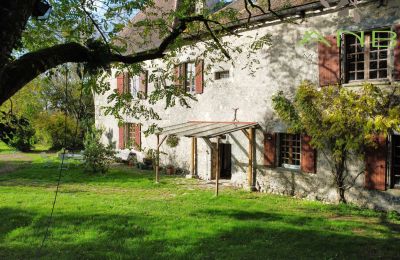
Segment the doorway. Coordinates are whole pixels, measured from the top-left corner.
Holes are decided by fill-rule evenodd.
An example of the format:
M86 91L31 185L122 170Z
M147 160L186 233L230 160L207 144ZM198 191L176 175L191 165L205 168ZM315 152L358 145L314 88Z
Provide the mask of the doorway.
M212 143L213 148L211 151L211 179L215 179L216 175L217 167L217 161L219 158L220 164L220 179L231 179L232 174L231 173L231 156L232 158L231 149L231 144L226 144L220 143L219 146L219 155L217 155L216 151L217 143Z
M392 138L392 167L390 179L390 187L393 188L400 188L400 135L393 135Z

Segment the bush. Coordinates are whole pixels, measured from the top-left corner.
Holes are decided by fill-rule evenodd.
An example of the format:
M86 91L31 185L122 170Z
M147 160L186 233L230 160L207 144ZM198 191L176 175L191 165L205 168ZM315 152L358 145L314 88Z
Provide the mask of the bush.
M1 112L0 117L0 140L1 140L8 145L18 150L23 152L27 152L31 150L34 143L34 139L35 131L31 125L28 119L9 113Z
M177 146L178 146L180 140L179 137L178 137L174 135L169 135L167 138L166 143L169 147L173 148Z
M111 145L105 146L102 142L101 144L101 139L102 131L94 127L86 133L84 141L84 162L85 170L93 173L97 173L99 172L103 174L107 172L111 164L115 159L115 152Z
M66 139L66 143L65 145L67 149L72 150L83 149L83 139L81 134L81 130L77 123L75 119L69 116L68 115L65 121L65 114L61 112L56 112L50 115L47 113L42 113L37 120L36 128L40 129L38 139L44 141L50 145L52 150L59 150L63 148L64 144L64 139ZM66 132L65 129L65 124L66 126Z

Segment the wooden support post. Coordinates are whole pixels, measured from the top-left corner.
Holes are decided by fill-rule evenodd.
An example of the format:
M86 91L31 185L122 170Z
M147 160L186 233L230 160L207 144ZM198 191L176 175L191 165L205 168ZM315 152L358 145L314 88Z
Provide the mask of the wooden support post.
M194 156L195 154L194 163L194 176L197 176L197 160L198 156L197 151L197 139L198 138L194 137L195 147L195 152Z
M197 142L197 138L193 137L192 138L192 147L191 151L192 155L191 160L191 177L193 178L196 174L196 164Z
M156 173L156 183L159 183L159 157L160 141L159 134L157 134L157 142L156 159L156 165L155 169Z
M219 192L219 183L220 167L220 160L219 151L220 137L217 137L217 141L216 154L217 158L216 169L216 176L215 174L216 178L215 177L216 181L216 192L215 190L216 194L214 195L218 196Z
M250 190L252 190L253 186L253 170L254 152L254 128L249 128L248 135L249 133L249 141L248 160L248 185Z

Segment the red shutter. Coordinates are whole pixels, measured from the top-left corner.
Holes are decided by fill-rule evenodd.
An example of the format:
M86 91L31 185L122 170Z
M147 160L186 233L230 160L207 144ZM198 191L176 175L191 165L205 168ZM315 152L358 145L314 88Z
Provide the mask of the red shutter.
M187 64L183 63L176 66L175 67L175 86L178 87L185 89L185 79L186 69L186 65Z
M140 73L139 84L139 91L142 92L145 98L147 97L148 87L148 71L145 71Z
M135 127L135 141L138 148L141 149L141 126L140 124L136 124Z
M128 72L124 72L123 75L123 93L125 93L129 92L130 86L130 77Z
M117 92L120 94L122 94L124 89L124 73L120 73L117 77L116 80L117 78Z
M396 25L395 24L394 31L397 35L397 43L395 47L394 48L394 74L393 76L394 80L400 80L400 24Z
M365 181L365 185L367 189L382 190L386 190L386 172L387 148L387 144L386 137L381 135L375 137L375 142L378 146L376 148L372 147L368 148L365 155L366 164Z
M197 94L201 94L203 93L204 75L203 71L204 65L204 61L202 60L198 60L196 64L196 69L195 82L195 86L196 92Z
M301 135L301 170L304 172L312 173L316 173L316 150L312 148L311 144L310 146L311 137L307 135Z
M276 134L274 133L265 133L264 136L264 166L271 167L271 168L276 166Z
M318 45L319 82L320 86L324 86L333 84L340 83L340 47L337 47L336 36L331 35L324 38L329 42L331 46L327 46L327 45L321 42Z
M119 149L124 149L125 147L124 143L125 135L124 137L125 133L125 125L121 125L120 127L119 125Z

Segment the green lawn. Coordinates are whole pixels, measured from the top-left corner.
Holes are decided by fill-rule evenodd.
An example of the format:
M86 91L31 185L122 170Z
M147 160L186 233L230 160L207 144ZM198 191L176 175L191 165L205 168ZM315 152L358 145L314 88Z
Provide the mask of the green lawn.
M222 189L220 197L214 197L214 192L197 181L163 176L160 184L154 184L152 173L120 167L114 168L105 176L95 176L83 173L80 168L75 168L64 173L49 239L40 253L38 249L46 228L47 218L51 209L57 177L57 166L46 169L37 154L13 160L13 156L3 153L0 158L0 195L0 259L24 259L36 257L52 259L118 259L123 258L158 259L231 259L284 258L315 258L319 259L346 258L399 258L400 242L400 221L383 213L346 206L337 206L294 199L288 197L246 192L241 190ZM11 172L1 172L8 165L15 165Z

